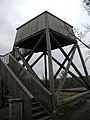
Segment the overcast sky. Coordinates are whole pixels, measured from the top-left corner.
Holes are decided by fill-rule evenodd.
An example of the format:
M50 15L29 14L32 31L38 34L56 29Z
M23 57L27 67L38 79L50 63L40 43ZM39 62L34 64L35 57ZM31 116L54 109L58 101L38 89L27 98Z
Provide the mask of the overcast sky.
M54 1L48 0L0 0L0 34L0 54L4 54L12 50L12 48L14 41L16 32L16 28L20 26L21 25L34 17L42 12L46 10L50 12L60 18L64 20L75 27L80 28L81 28L81 24L83 24L89 21L90 19L86 12L85 12L83 7L81 5L81 1L79 0L66 0L68 1L60 0L52 0Z
M63 20L67 22L77 28L82 29L83 29L82 24L89 23L90 19L90 16L88 16L86 11L84 9L82 5L81 0L47 0L0 0L0 54L6 54L6 53L11 51L14 43L16 32L16 28L28 21L39 14L45 11L46 10L50 12L58 17ZM90 39L88 38L87 38L88 40Z

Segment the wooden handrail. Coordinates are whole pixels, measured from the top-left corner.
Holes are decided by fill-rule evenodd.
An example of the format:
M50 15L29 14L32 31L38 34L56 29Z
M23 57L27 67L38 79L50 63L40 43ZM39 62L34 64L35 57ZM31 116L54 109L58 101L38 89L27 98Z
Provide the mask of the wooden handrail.
M11 70L8 66L4 64L2 60L1 61L2 63L8 71L13 77L14 79L17 83L28 96L28 98L29 96L31 100L33 97L30 93L20 81Z
M9 65L11 69L12 69L19 79L31 93L35 98L38 102L40 102L43 107L45 107L49 113L52 113L53 109L52 108L52 93L45 88L40 82L41 81L37 80L38 79L34 76L24 68L23 68L17 60L10 54L9 59L10 57L9 63L10 61Z
M19 80L17 77L8 66L9 65L6 65L0 58L0 76L1 76L3 81L5 82L10 93L14 98L19 98L17 97L23 98L24 102L24 119L31 120L32 118L32 102L33 96L32 95L25 87ZM29 109L27 109L28 107L29 105Z
M42 89L50 95L52 95L52 93L43 86L39 81L40 80L35 80L38 78L33 77L31 73L30 76ZM26 71L17 61L10 53L9 55L18 65L20 67L26 72ZM28 71L27 70L27 72L28 72Z

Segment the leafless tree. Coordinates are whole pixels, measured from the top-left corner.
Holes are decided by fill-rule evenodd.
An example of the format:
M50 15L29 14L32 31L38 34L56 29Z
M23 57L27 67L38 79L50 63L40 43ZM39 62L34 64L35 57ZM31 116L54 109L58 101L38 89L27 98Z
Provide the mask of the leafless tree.
M82 0L83 4L83 5L85 9L88 13L89 16L90 14L90 0Z

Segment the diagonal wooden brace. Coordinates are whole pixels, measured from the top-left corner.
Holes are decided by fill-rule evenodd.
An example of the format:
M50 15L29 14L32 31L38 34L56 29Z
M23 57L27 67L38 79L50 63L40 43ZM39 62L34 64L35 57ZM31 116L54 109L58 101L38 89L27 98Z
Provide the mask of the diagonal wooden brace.
M54 77L54 80L56 78L62 68L63 65L64 67L65 62L66 64L67 58L65 58L62 64L57 71ZM73 46L68 54L68 56L70 56L75 45L73 45Z
M37 43L31 51L29 55L26 60L27 63L37 48L44 37L45 35L45 31L40 38Z
M78 69L73 62L71 64L74 69L81 78L86 85L89 90L90 88L90 86L81 73ZM58 46L61 51L66 58L68 59L68 62L70 60L68 56L64 50L63 50L62 46L61 46L53 35L52 33L53 39Z
M57 91L56 92L57 99L61 91L65 81L67 75L71 64L76 50L77 44L78 43L76 43L72 52L70 60L67 65L66 69L62 77L61 83L60 81Z

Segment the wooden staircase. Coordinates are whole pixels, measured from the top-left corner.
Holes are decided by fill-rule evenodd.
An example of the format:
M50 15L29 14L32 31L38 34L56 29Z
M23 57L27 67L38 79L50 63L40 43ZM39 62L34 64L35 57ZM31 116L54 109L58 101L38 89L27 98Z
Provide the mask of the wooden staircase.
M18 62L19 61L16 61L14 57L13 57L10 53L9 58L10 61L8 65L0 59L0 75L2 78L2 79L7 86L8 90L13 97L14 98L23 98L24 100L24 118L22 119L29 120L52 120L53 116L52 99L52 93L45 88L40 82L41 81L37 80L39 78L35 78L35 74L34 76L23 68ZM29 109L28 111L28 106L30 106ZM4 120L3 117L2 120ZM8 120L7 118L6 120Z
M48 114L47 113L41 106L37 101L36 103L36 101L33 97L32 106L32 120L52 120L51 116ZM9 107L10 106L6 105L4 107L0 109L0 120L9 120Z
M48 114L47 113L38 102L34 99L33 98L32 105L32 116L33 120L51 120L51 116Z

